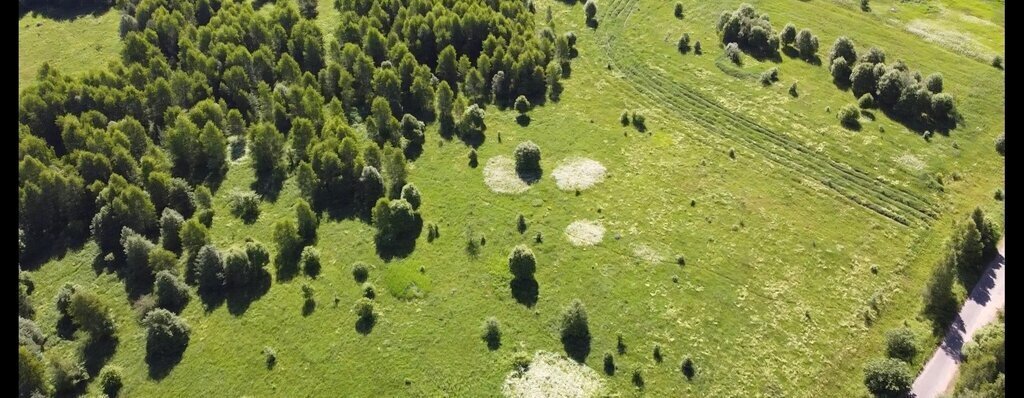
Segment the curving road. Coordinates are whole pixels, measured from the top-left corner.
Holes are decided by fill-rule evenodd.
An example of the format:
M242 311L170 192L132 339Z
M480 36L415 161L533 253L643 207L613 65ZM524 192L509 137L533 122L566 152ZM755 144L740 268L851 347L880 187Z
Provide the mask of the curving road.
M995 319L997 315L997 310L1003 307L1005 302L1005 238L997 245L999 254L992 260L949 329L941 344L916 379L912 387L912 396L919 398L934 398L945 392L953 380L961 360L961 351L965 343L969 341L977 330Z

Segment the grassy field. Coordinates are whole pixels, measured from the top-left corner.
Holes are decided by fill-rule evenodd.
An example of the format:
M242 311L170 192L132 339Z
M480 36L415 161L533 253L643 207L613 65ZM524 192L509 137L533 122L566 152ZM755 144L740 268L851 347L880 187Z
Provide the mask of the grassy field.
M780 28L789 21L820 36L822 58L837 35L849 35L861 52L874 45L923 74L941 72L965 119L965 125L929 141L879 113L857 132L841 128L833 112L856 98L832 85L827 68L784 56L777 63L744 56L743 73L723 73L714 25L720 12L737 8L738 2L685 1L685 19L673 18L671 1L606 0L600 3L598 29L584 27L582 4L537 0L539 21L550 5L558 32L575 31L579 50L561 100L531 110L529 126L517 125L514 112L487 108L487 141L478 149L480 167L468 167L465 144L443 140L431 125L422 157L411 163L410 179L423 194L422 219L440 226L440 238L429 243L423 233L410 257L385 263L375 255L371 227L356 221L323 220L317 233L325 269L314 281L305 276L275 283L253 303L228 302L207 309L196 299L182 314L194 330L183 360L165 377L155 381L145 370L145 331L135 323L121 283L113 275L97 275L90 264L97 251L92 243L33 272L40 326L52 334L57 316L51 302L62 282L70 280L104 293L118 313L120 343L110 362L126 369L125 396L189 396L227 392L250 396L499 396L514 351L563 351L557 333L562 309L576 297L587 306L593 339L587 365L600 371L603 353L614 352L617 333L624 337L628 353L615 358L620 372L603 378L609 392L634 396L630 372L640 368L652 396L770 396L779 391L798 397L865 395L861 370L867 359L883 355L885 331L907 322L924 342L934 342L926 322L918 318L921 290L952 223L979 204L1000 221L1003 207L991 197L1004 180L1002 159L994 151L993 140L1004 129L1003 72L978 59L906 30L915 19L946 20L965 14L997 28L963 28L994 53L1002 53L1002 2L970 1L951 5L872 2L875 12L863 13L851 2L751 2ZM248 225L231 216L226 203L231 190L248 188L255 178L247 158L232 166L216 196L213 241L219 247L241 244L247 236L271 244L272 223L293 217L298 190L290 178L276 201L262 203L260 219ZM516 143L530 139L542 148L544 177L524 194L494 194L483 182L482 166L494 156L511 156ZM513 245L530 244L538 259L539 298L532 309L518 303L510 295L507 256ZM561 160L575 156L593 158L609 169L606 181L581 193L559 191L549 174ZM379 320L368 335L358 333L350 306L361 294L349 271L355 261L371 263L370 281L378 287ZM607 229L603 243L583 248L570 245L562 230L574 220L599 220ZM502 347L490 352L479 336L482 322L491 315L502 323ZM703 43L704 55L678 54L675 42L684 31ZM643 134L618 122L623 109L646 114L648 131ZM465 253L467 228L487 240L476 258ZM748 77L778 66L781 80L768 88ZM315 287L317 307L304 317L301 284ZM686 354L695 360L698 376L687 382L678 368ZM104 51L116 51L116 22L99 40ZM263 346L272 346L279 356L274 369L264 367ZM51 349L71 353L80 343L63 340ZM33 28L21 19L22 55ZM516 231L516 215L522 213L529 224L525 235ZM650 351L660 343L666 360L656 363ZM793 81L799 82L799 98L786 94ZM321 6L321 18L334 18L333 11ZM544 243L533 244L534 233L543 232ZM422 295L408 298L411 284ZM19 77L26 80L24 58Z
M19 90L32 82L36 77L38 69L43 63L48 62L63 73L70 74L106 67L107 62L118 57L122 44L118 35L119 12L112 8L107 10L79 15L55 16L45 12L30 11L19 18L18 59L18 68Z

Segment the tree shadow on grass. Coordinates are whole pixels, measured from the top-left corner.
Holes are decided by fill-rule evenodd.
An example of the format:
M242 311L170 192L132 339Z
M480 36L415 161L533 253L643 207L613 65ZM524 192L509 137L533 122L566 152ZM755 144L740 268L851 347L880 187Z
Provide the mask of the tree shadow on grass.
M77 327L69 316L61 316L58 320L56 324L56 332L58 337L64 340L73 340L74 334L78 329Z
M95 339L91 338L87 340L82 350L82 356L84 360L84 365L86 370L89 375L95 376L114 354L118 344L118 340L116 336L112 336Z
M591 337L589 334L581 337L579 336L567 336L562 338L563 346L568 356L579 363L584 363L591 350Z
M532 308L537 303L539 295L539 284L534 278L515 278L510 283L510 289L514 298L517 302L530 308Z
M539 167L534 170L521 170L517 169L516 172L517 176L524 182L529 185L532 185L538 182L541 178L543 174L543 170Z
M310 299L306 299L304 303L302 310L302 317L306 317L312 314L315 310L317 305L315 300Z
M255 301L260 298L268 292L271 285L271 277L268 271L260 269L249 285L241 288L232 289L227 292L226 299L227 308L230 314L235 316L239 316L245 313L253 301Z
M286 254L282 253L275 257L276 275L278 281L288 281L294 278L299 273L299 267L298 263L299 257L297 254Z
M423 142L417 142L415 143L408 143L403 150L404 156L410 161L415 161L423 152Z
M528 127L532 120L532 119L529 115L525 114L521 114L516 117L516 123L523 127Z
M149 377L155 380L161 380L166 377L175 366L181 361L184 351L187 347L188 343L186 339L185 344L181 347L171 350L163 350L159 353L154 352L153 348L147 346L147 353L145 360L148 366L148 373Z
M417 237L421 234L423 227L423 221L421 216L417 214L409 230L397 236L393 237L375 236L375 243L377 255L386 262L396 258L403 258L412 253L415 249Z
M198 289L198 295L204 306L205 313L210 313L223 304L224 304L226 296L224 289Z
M855 121L851 122L841 122L841 125L848 130L856 132L858 132L862 130L862 126L860 122L858 121Z
M78 6L48 6L24 7L19 7L19 18L30 13L34 15L40 16L57 21L71 21L87 15L92 16L100 16L112 7L106 4L83 4Z
M501 342L500 335L495 334L491 335L490 334L483 337L489 350L493 351L499 349L501 346Z
M286 177L284 171L279 169L276 169L269 173L256 173L256 178L250 186L253 191L260 195L266 200L271 203L276 202L284 183Z
M374 315L367 317L361 317L356 321L355 326L355 330L362 335L366 335L370 333L375 325L378 316Z

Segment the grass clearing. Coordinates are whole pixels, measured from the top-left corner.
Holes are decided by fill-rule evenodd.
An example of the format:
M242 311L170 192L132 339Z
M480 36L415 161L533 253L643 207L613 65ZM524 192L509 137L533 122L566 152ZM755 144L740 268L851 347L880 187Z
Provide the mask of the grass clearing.
M118 33L119 11L113 8L95 13L55 18L46 13L31 11L19 18L18 55L18 81L19 91L35 80L39 67L44 63L48 62L63 73L73 75L80 72L104 68L108 62L118 57L122 46Z

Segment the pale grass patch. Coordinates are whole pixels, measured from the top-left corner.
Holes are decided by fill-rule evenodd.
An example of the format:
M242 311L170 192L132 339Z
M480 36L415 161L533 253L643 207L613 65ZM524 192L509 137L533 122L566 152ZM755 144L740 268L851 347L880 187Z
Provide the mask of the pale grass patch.
M516 172L514 160L506 156L495 156L488 160L483 170L484 180L489 189L497 193L516 194L524 192L530 188L529 184L522 180Z
M917 19L910 22L906 25L906 29L910 32L915 34L927 41L940 45L960 54L978 59L986 62L992 59L995 53L977 41L972 35L943 25L935 21Z
M564 232L569 242L575 246L590 246L595 245L601 242L605 233L605 228L598 222L586 220L577 220L567 226Z
M502 387L502 394L506 397L524 398L573 397L591 397L598 396L603 390L603 383L597 372L585 365L577 363L563 356L548 352L538 351L534 356L528 370L524 372L512 371L507 377Z
M562 161L560 165L556 167L552 174L559 189L568 191L575 190L585 190L603 181L607 171L601 163L591 159L585 158L570 158Z

